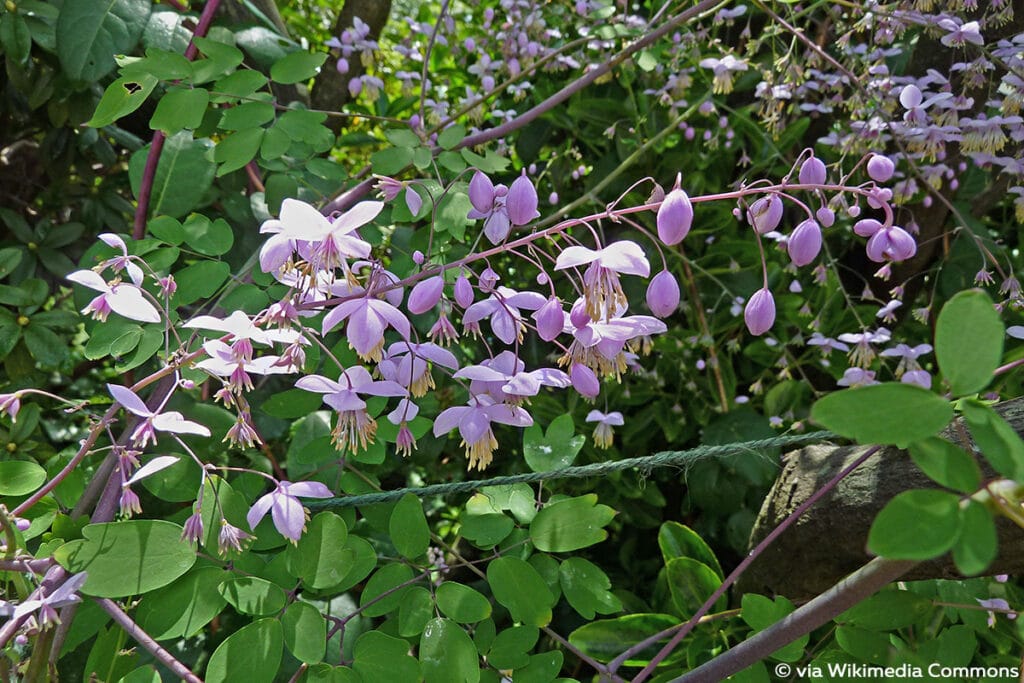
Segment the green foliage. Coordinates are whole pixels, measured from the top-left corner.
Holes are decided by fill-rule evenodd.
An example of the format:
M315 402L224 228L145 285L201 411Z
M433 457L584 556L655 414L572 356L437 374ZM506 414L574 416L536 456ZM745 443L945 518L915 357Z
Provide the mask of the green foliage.
M955 397L970 394L983 390L990 382L994 371L1002 361L1004 326L988 295L979 289L959 292L945 304L936 321L935 348L939 365Z
M815 403L810 416L815 422L841 435L866 444L892 444L903 448L918 440L933 436L949 423L953 415L953 408L943 399L919 387L900 383L890 383L861 387L827 395Z

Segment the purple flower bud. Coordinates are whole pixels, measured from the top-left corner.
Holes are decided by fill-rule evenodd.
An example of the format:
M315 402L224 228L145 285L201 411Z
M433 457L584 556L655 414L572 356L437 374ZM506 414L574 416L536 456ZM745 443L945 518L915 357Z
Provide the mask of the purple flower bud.
M596 398L600 392L600 383L597 377L589 367L578 363L572 365L570 372L570 379L572 384L576 391L586 398L591 399Z
M867 172L870 178L880 183L884 183L891 179L894 174L895 168L894 162L886 156L876 154L872 154L867 163Z
M586 305L584 299L578 299L571 309L570 314L570 323L579 330L587 326L592 320L586 309Z
M417 265L422 265L425 261L425 256L422 251L418 250L414 250L412 257L413 262Z
M348 88L351 97L355 98L359 95L362 90L363 84L361 79L358 77L350 80L349 79Z
M867 218L869 219L863 219L854 224L853 229L856 234L862 237L871 237L883 228L882 224L878 220Z
M685 238L691 228L693 219L693 209L690 201L685 191L677 187L667 194L658 211L656 220L658 235L663 243L670 246L677 244Z
M408 299L407 306L410 312L414 314L419 314L424 313L432 309L439 301L443 292L444 280L442 276L434 276L419 282L413 287Z
M783 202L777 194L771 194L757 200L751 204L747 212L747 220L754 228L757 233L762 235L776 229L780 223L783 215Z
M881 229L871 236L866 246L866 251L869 259L876 262L891 261L899 262L910 258L916 254L916 243L912 236L899 226L892 226Z
M405 199L406 205L413 217L417 216L422 206L423 201L418 192L411 187L407 187L405 194Z
M769 330L774 323L776 312L775 305L772 293L766 288L762 288L753 294L748 301L744 310L744 319L750 333L756 336L760 336Z
M866 200L868 204L871 208L880 209L892 199L893 194L891 189L887 188L876 188L873 190L869 190Z
M817 185L824 184L827 179L827 171L824 163L816 157L810 156L801 166L798 176L800 184L812 184Z
M487 176L478 170L471 180L469 186L469 197L472 205L480 214L485 214L492 210L495 194L495 189L493 184Z
M473 38L467 37L464 41L464 47L467 52L476 52L476 44Z
M550 205L555 205L558 203L559 199L557 192L551 192L548 199Z
M794 265L800 267L808 264L816 258L822 247L822 237L820 225L814 219L807 219L799 224L794 230L788 241L787 247L789 255Z
M474 302L474 297L473 288L467 277L463 274L460 274L455 283L454 288L454 297L457 304L463 308L467 308Z
M495 287L500 279L500 277L492 268L488 267L480 274L478 286L481 292L488 293L494 290Z
M680 302L680 290L676 278L667 270L663 270L651 279L646 294L647 305L657 317L666 317L674 313Z
M344 74L348 73L350 67L347 59L343 58L339 58L336 64L336 68L339 74Z
M536 321L538 335L545 341L550 342L556 338L562 333L564 326L564 313L561 303L557 297L551 297L542 307L533 313L531 317Z
M815 214L820 225L825 228L831 227L835 221L835 212L826 206L819 207Z
M537 209L538 205L538 196L536 190L524 171L510 186L506 200L506 207L510 222L515 226L526 225L540 215Z
M482 77L481 82L482 90L486 93L494 90L496 83L494 77L490 75L486 75Z

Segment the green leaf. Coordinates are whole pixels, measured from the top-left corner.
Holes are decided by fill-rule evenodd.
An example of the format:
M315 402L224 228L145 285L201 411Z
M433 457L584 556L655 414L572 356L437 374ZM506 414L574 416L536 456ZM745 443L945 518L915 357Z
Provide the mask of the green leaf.
M225 599L237 610L241 613L257 616L268 616L279 612L284 606L287 598L283 590L274 583L257 577L240 576L229 578L222 582L218 590Z
M588 494L574 498L566 499L546 506L540 510L530 525L530 537L536 548L546 552L565 552L580 549L604 541L608 534L603 527L610 523L616 512L611 508L597 503L597 494Z
M450 192L441 200L437 210L437 220L435 224L437 230L443 229L457 240L461 241L465 235L466 228L471 222L467 217L469 211L472 207L467 193L461 192Z
M116 80L107 87L102 96L92 117L85 125L97 128L104 127L137 110L147 99L159 81L154 76L143 74L136 78L123 77Z
M664 562L667 563L674 558L687 557L694 559L710 567L720 578L724 578L724 574L718 561L710 547L697 533L685 525L673 521L669 521L662 524L659 529L658 540Z
M7 11L0 19L0 42L7 57L16 63L25 63L30 55L32 36L24 17L20 12Z
M125 77L138 77L145 75L164 81L186 80L192 78L192 63L176 50L166 50L151 46L146 49L146 56L141 58L133 57L119 57L118 61L121 66L121 75Z
M27 495L38 489L47 479L46 471L37 463L30 461L5 461L0 463L0 495L9 496L20 496Z
M526 483L519 483L511 485L488 486L472 496L466 504L466 511L471 515L481 515L509 510L520 523L526 524L533 520L537 513L533 490Z
M399 635L406 638L418 635L422 632L428 621L435 616L434 607L434 600L429 591L421 586L414 586L409 588L399 609L398 624L398 631Z
M811 420L836 433L864 444L892 444L904 449L910 443L936 434L948 424L954 413L948 401L920 387L902 383L884 383L834 392L818 400L812 407Z
M551 608L555 600L541 575L527 562L511 556L502 556L490 562L487 569L487 579L496 600L508 609L514 621L539 627L548 624L552 618Z
M708 566L694 559L693 558L675 558L666 563L664 573L673 604L679 614L685 618L690 618L718 588L722 582L721 578ZM725 595L716 602L715 611L725 608Z
M632 647L660 632L679 625L679 617L661 614L631 614L616 619L595 621L578 628L569 635L569 642L586 654L601 662L607 663ZM644 667L672 637L670 633L623 662L624 667ZM669 655L665 662L670 664L679 658L679 654Z
M549 426L546 435L542 432L541 427L535 423L524 430L523 443L524 458L531 469L536 472L555 470L570 466L584 445L585 436L575 436L575 427L572 415L567 413L554 419Z
M308 603L302 602L295 602L290 605L281 617L284 643L290 652L300 661L311 665L322 660L326 653L327 632L326 621L321 613L314 607Z
M997 532L992 512L976 501L969 501L966 507L961 509L962 531L952 550L953 559L958 571L967 576L979 575L996 559L998 548Z
M744 594L741 601L742 618L755 632L764 630L794 611L794 605L788 600L781 596L772 599L756 594ZM805 634L787 645L775 651L769 656L774 659L785 662L797 662L803 657L805 648L809 640L809 635Z
M355 559L355 551L347 547L348 528L341 516L325 511L315 515L310 522L307 530L300 539L295 547L287 551L293 573L300 578L311 588L322 589L337 585L345 576Z
M210 658L204 680L208 683L230 683L240 681L248 683L272 683L275 679L283 655L283 630L280 620L268 618L256 621L238 630L221 643Z
M959 512L959 497L951 493L935 490L913 490L900 493L883 508L876 518L869 533L868 548L871 552L890 559L925 560L940 556L954 546L961 532L962 521Z
M226 263L218 261L200 261L177 271L174 275L178 288L172 299L172 306L182 306L190 304L200 299L212 296L230 276L230 266Z
M212 88L218 101L236 98L247 98L265 86L268 82L266 77L257 70L245 69L232 73L217 81Z
M910 627L929 614L933 606L929 599L915 592L890 588L870 597L844 612L835 619L836 623L853 625L870 630L889 631Z
M18 265L22 260L24 253L21 248L15 247L7 247L0 250L0 279L6 278Z
M499 513L490 513L482 515L467 515L462 518L461 535L483 550L492 548L506 538L512 531L515 526L514 521L506 515Z
M985 388L992 379L994 370L999 366L1002 358L1004 337L1004 326L989 296L979 288L959 292L944 305L937 319L935 335L935 354L940 368L954 396L961 396L978 392Z
M910 444L908 450L912 459L929 478L941 485L965 493L972 493L978 489L981 484L981 471L975 459L961 448L945 439L938 437L930 437Z
M230 226L222 217L212 221L201 214L191 214L182 226L185 237L185 242L196 251L207 256L217 256L227 253L232 247L234 240L233 232Z
M421 146L423 142L413 131L406 128L397 128L385 131L384 135L391 144L397 147L416 148Z
M246 102L224 110L218 125L223 130L236 131L260 126L275 119L275 110L273 105L267 102Z
M87 359L95 360L109 356L119 356L132 350L138 343L142 336L143 328L136 323L125 319L111 317L107 322L94 325L84 351Z
M172 135L184 129L196 129L201 125L209 103L210 95L209 91L203 88L171 87L159 101L149 123L151 129L160 130L168 135Z
M161 679L155 668L151 666L145 666L136 669L120 679L117 683L161 683Z
M151 0L109 0L98 5L94 0L65 0L61 8L56 27L56 41L58 57L66 77L76 81L97 82L115 67L114 55L127 53L135 46L147 24L151 10Z
M404 597L404 593L412 582L413 572L409 566L395 563L382 566L367 582L360 598L360 605L365 615L371 617L382 616L398 609Z
M356 585L368 576L377 565L377 555L373 546L366 540L358 536L350 535L345 546L347 553L346 558L351 557L351 561L348 565L348 571L344 573L342 580L336 585L331 587L331 591L342 592Z
M416 659L408 655L409 647L408 641L388 636L378 631L367 631L358 638L353 649L354 659L352 667L359 675L362 683L392 683L396 681L416 681L420 679L420 666Z
M296 51L275 62L271 67L270 74L272 81L283 84L292 84L309 80L317 74L327 58L327 53L310 53L303 51Z
M209 151L214 145L209 139L194 139L189 131L183 131L166 138L156 171L151 196L150 215L166 214L177 219L197 207L212 184L216 166L209 160ZM133 193L138 199L144 167L151 146L147 145L132 155L129 164L129 176Z
M515 683L551 683L556 680L564 662L564 656L560 650L553 650L529 656L528 666L514 672Z
M836 629L835 638L838 645L846 652L864 662L881 666L886 660L891 646L888 634L871 631L852 626L841 626Z
M480 679L479 657L472 640L462 627L450 619L436 618L427 623L420 638L419 655L423 679L425 683L477 683Z
M251 128L238 131L221 140L217 145L214 151L214 161L220 164L215 175L219 177L242 168L252 160L259 150L264 132L263 128Z
M161 520L131 520L118 522L88 525L83 530L84 540L71 541L57 549L53 557L71 573L88 572L88 578L82 589L83 594L99 597L117 598L142 594L169 584L187 572L196 561L196 555L188 544L181 541L182 526Z
M140 603L136 617L140 626L157 640L190 637L198 632L219 614L227 603L218 589L226 574L221 568L208 566L195 568L166 587L156 590ZM188 605L188 609L182 609L182 605Z
M442 614L459 623L476 623L491 616L491 604L485 596L472 588L455 582L446 581L439 586L436 591L437 605Z
M402 556L411 559L418 557L426 552L430 541L430 533L420 500L414 494L408 493L393 508L389 523L389 534L395 547Z
M372 154L370 158L374 173L389 176L397 173L412 163L413 153L410 148L400 147L394 147L381 150Z
M50 329L42 325L31 324L23 330L25 342L33 358L46 368L54 368L59 366L69 357L68 338L59 336Z
M960 400L959 406L970 429L972 437L984 457L1000 475L1019 481L1024 479L1024 442L1009 424L989 406L974 400Z
M521 625L506 629L497 634L487 653L488 663L499 669L516 669L526 666L529 662L529 653L535 646L539 638L540 631L537 627L529 625Z
M444 129L439 135L437 141L439 146L446 150L450 150L456 147L466 135L466 129L462 126L458 124L453 124Z
M157 216L149 221L147 225L147 230L149 234L163 241L175 246L179 245L185 240L185 235L181 223L171 216Z
M194 84L201 84L219 78L228 74L244 60L244 54L236 47L205 37L194 37L193 41L205 58L193 62L193 74L192 79Z
M561 563L559 570L559 577L561 589L569 603L584 619L591 620L598 614L611 614L622 610L622 605L619 599L610 592L611 582L605 573L596 565L580 557L571 557Z

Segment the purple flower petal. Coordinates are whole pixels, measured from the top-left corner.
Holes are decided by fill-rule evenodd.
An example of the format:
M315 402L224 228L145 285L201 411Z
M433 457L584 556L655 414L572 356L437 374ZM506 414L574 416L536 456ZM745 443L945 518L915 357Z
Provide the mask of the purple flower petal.
M117 385L107 384L108 391L118 403L119 403L128 411L140 417L149 417L155 414L146 406L142 399L129 388Z

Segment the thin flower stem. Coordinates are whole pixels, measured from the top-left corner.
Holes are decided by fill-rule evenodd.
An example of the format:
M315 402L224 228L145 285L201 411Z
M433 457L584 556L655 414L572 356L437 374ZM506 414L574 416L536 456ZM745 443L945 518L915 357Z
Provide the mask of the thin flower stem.
M421 125L425 120L425 103L431 56L432 52L434 46L444 18L448 11L450 0L443 0L426 47L423 58L423 64L421 74L421 83L419 107L419 114Z
M631 682L640 683L650 677L655 669L696 626L701 618L707 614L715 604L738 579L754 560L758 557L787 529L791 526L811 507L842 480L881 450L881 446L872 446L808 498L774 529L751 551L743 559L693 616L640 672ZM621 656L614 661L621 665L620 658L625 659Z
M178 660L151 637L125 612L115 603L111 600L106 598L97 598L96 603L132 638L162 664L181 679L190 683L202 683L202 679L195 674L186 666Z
M712 373L715 379L720 406L723 413L727 413L729 409L727 394L720 366L716 345L710 331L703 308L703 304L696 286L696 281L688 259L683 251L683 244L678 245L680 258L685 272L687 287L690 293L691 299L704 340L708 340L707 347L711 362Z

